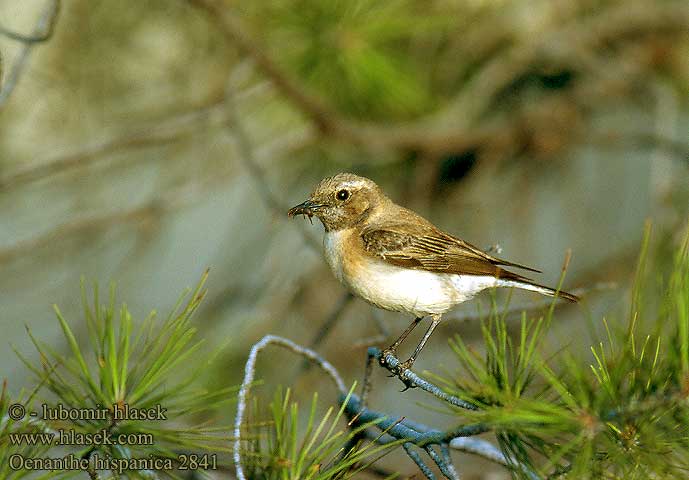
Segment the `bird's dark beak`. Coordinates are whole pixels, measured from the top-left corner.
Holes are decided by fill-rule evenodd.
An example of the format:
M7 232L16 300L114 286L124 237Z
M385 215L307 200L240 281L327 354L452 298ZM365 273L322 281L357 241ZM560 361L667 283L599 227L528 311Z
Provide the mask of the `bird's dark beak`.
M288 216L292 217L299 214L307 216L310 218L314 215L314 210L322 206L316 203L311 200L306 200L306 201L292 208L288 212Z

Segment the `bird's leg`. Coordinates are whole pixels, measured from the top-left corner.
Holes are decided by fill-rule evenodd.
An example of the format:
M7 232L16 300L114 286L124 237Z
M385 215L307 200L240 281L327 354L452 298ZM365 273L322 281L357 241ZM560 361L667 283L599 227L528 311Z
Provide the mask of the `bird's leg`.
M407 337L419 323L423 317L416 317L413 321L401 335L390 346L383 351L380 360L381 365L385 365L385 359L388 354L396 355L396 350L399 346Z
M433 332L441 320L441 315L432 315L432 322L420 342L417 346L410 358L404 362L400 364L399 368L400 372L411 368L416 358L423 348Z

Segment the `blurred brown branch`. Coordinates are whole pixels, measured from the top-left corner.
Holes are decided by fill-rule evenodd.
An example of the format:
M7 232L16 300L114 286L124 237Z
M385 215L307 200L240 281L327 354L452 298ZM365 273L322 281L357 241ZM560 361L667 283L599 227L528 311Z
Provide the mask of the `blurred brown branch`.
M201 106L196 106L177 114L159 119L154 122L125 133L81 147L76 151L41 160L6 174L0 177L0 192L5 192L14 188L49 177L103 162L112 154L127 150L159 146L178 142L192 137L203 129L224 124L227 120L224 99L212 100ZM287 135L287 148L295 148L308 140L308 136L299 132L294 135ZM276 145L269 144L259 150L261 155L266 150L272 150Z
M288 208L272 192L263 170L256 160L252 143L248 133L240 119L237 109L234 91L235 86L230 81L225 96L225 103L227 118L227 124L229 132L236 139L240 160L244 165L257 187L260 195L267 207L273 211L276 215L284 217ZM349 292L345 292L319 329L309 346L313 351L323 342L340 319L353 298ZM317 251L321 250L320 244L313 235L307 232L302 223L298 223L298 228L307 245ZM299 375L308 369L311 364L304 359L297 374Z
M561 30L518 44L488 63L444 110L410 125L385 126L361 124L344 119L307 92L276 65L249 36L229 10L214 0L188 0L211 12L227 37L245 53L274 85L317 125L322 133L375 149L386 148L419 151L432 155L444 152L454 152L489 146L497 152L514 151L520 142L530 142L529 137L551 130L562 121L570 122L570 129L560 131L559 136L573 135L576 131L576 115L562 105L570 104L574 98L588 106L624 79L605 74L606 81L593 86L584 84L564 102L559 101L560 95L543 102L537 111L549 113L543 115L517 108L507 116L485 121L476 126L467 125L472 120L462 120L476 115L489 106L476 104L477 100L490 101L500 89L512 82L534 61L543 56L573 61L591 57L598 44L618 38L624 39L638 32L674 31L689 25L689 14L681 3L673 2L652 9L638 3L610 8L588 20L578 22ZM130 148L141 148L175 142L192 135L193 131L187 129L207 119L222 121L223 98L175 117L161 120L158 124L87 146L79 151L27 166L0 178L0 191L79 167L102 161L107 154ZM657 139L658 144L685 158L686 152L681 144ZM52 33L58 8L47 11L48 32ZM586 60L578 63L604 72L608 65ZM444 118L449 119L453 129L434 127ZM647 135L636 139L644 143L657 141ZM8 95L13 87L9 79L2 91ZM271 203L259 181L265 199Z
M263 170L255 158L255 150L248 133L238 115L236 101L233 90L234 85L230 84L226 90L224 101L227 130L234 138L237 146L239 159L246 169L255 184L264 203L276 216L285 217L289 207L283 204L272 192ZM300 222L298 228L306 243L315 250L321 249L319 243L304 227Z
M654 133L642 132L604 131L595 135L590 138L591 143L604 148L629 148L630 146L638 148L657 148L689 164L689 143L682 141L658 135Z
M501 144L518 142L524 127L524 116L518 108L505 118L482 122L480 126L472 125L473 121L489 108L498 93L521 76L539 59L547 58L587 66L594 78L622 81L609 71L609 62L600 57L600 44L633 39L642 34L685 31L689 25L689 12L684 1L661 4L650 4L646 2L627 2L606 9L592 18L578 17L568 26L555 25L551 32L530 36L487 63L443 110L412 124L391 126L358 122L343 117L306 89L275 63L259 44L247 32L228 6L218 0L187 0L192 4L207 11L229 41L236 45L239 50L253 60L261 72L274 83L277 89L314 123L320 133L371 149L392 149L412 151L428 154L462 151L481 145L497 142ZM452 128L436 126L450 123Z
M20 41L24 44L18 54L13 64L5 81L0 88L0 110L3 108L24 72L27 65L34 46L38 43L46 41L52 37L57 18L61 5L61 0L49 0L48 4L44 11L40 16L33 34L30 36L23 36L0 27L0 33L12 39ZM0 78L2 75L2 60L0 57Z
M53 158L37 162L0 177L0 192L54 175L89 166L108 159L109 155L124 150L157 146L177 142L194 134L198 128L222 121L223 108L220 102L213 102L199 108L195 108L177 115L156 121L155 125L139 129L85 146L75 152L57 156Z
M147 222L160 217L164 211L169 210L174 206L160 199L155 199L141 206L128 210L123 210L100 216L71 220L60 225L45 234L37 236L0 250L0 264L5 264L17 257L30 257L35 256L38 249L49 246L54 246L56 242L66 237L78 234L86 235L104 230L120 224L139 223Z
M189 182L178 188L166 191L159 196L131 209L118 211L88 218L82 218L71 220L57 226L46 233L27 240L21 241L14 245L0 249L0 265L7 263L18 257L31 257L36 255L37 250L44 247L54 247L55 242L71 236L89 234L102 231L117 225L128 224L143 224L158 221L166 213L192 204L196 201L206 198L210 191L220 185L224 185L230 177L230 173L222 175L210 174L208 178L195 183ZM257 154L261 156L272 156L277 151L283 151L298 147L306 139L301 135L286 135L263 147ZM98 150L92 155L84 155L84 159L90 162L98 158L103 151ZM51 168L50 170L61 171L60 169ZM76 166L70 163L69 169Z
M274 84L288 98L314 122L322 132L329 132L338 131L343 127L336 124L339 120L319 99L307 93L292 79L283 72L263 51L231 13L229 8L225 8L221 2L210 0L188 0L191 4L204 9L218 22L223 33L231 43L235 44L241 51L255 62L258 67Z

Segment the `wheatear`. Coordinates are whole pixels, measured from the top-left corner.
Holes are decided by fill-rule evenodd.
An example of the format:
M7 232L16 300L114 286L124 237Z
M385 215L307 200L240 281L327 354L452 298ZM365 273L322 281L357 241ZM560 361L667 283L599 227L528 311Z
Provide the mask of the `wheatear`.
M493 287L515 287L565 299L574 302L580 300L574 295L538 284L525 277L502 268L506 266L539 272L535 269L493 257L474 246L439 229L422 217L390 200L373 181L350 173L341 173L320 181L308 200L288 210L289 217L299 214L317 217L325 227L324 245L326 259L336 277L355 294L370 303L383 309L415 315L414 321L384 353L393 353L424 316L431 316L432 322L410 358L400 366L400 371L411 367L417 356L440 321L442 315L456 305L472 298L482 290Z

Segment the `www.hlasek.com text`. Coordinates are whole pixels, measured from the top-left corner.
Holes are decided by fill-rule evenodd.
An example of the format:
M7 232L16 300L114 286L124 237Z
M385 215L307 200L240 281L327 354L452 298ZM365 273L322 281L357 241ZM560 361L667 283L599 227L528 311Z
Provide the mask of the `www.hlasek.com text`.
M40 432L14 432L8 434L11 445L25 445L30 446L39 445L50 446L65 445L88 446L129 445L154 445L154 436L149 433L138 432L132 433L112 433L108 428L104 428L96 432L83 432L72 429L59 429L54 431Z

